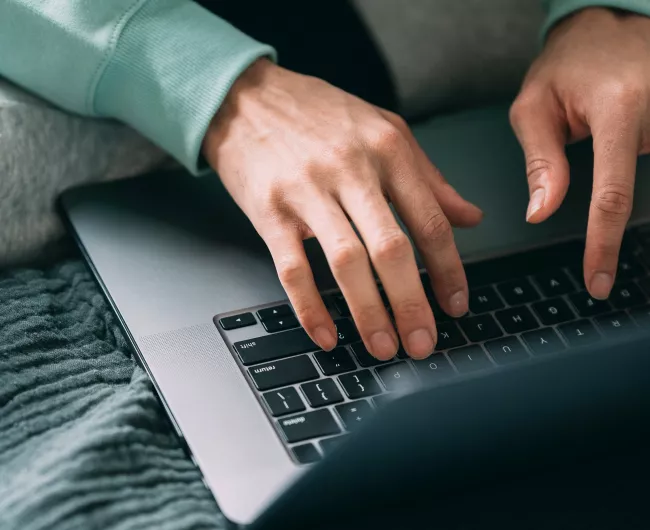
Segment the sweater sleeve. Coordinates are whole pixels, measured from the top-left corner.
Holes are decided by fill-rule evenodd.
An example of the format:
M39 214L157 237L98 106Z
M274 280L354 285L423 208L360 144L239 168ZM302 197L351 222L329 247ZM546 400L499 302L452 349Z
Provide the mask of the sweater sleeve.
M276 58L273 48L255 41L191 0L0 0L0 74L68 111L90 116L113 118L127 123L172 155L196 175L201 169L200 147L207 128L236 78L257 59L264 56Z
M560 20L576 11L589 7L603 7L616 8L638 13L643 15L650 16L650 0L544 0L544 4L546 8L548 15L542 30L542 35L544 39L549 31Z

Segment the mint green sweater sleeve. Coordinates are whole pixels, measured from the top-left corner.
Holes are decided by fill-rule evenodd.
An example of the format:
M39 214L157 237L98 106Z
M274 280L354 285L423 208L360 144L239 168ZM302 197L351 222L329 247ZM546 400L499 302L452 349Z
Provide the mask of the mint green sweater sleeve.
M83 115L114 118L130 125L170 153L194 173L200 172L200 147L207 128L234 81L247 67L260 57L276 55L273 49L252 39L191 0L0 0L0 75L5 77L65 109Z
M563 18L578 10L589 7L603 7L616 8L638 13L643 15L650 16L650 0L544 0L545 7L547 8L548 16L541 33L544 37L554 25Z

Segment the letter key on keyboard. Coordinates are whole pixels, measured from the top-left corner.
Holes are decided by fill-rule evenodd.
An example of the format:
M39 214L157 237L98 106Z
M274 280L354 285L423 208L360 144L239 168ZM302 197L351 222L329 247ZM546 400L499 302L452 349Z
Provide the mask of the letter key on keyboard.
M566 349L564 344L555 331L551 328L542 328L542 329L529 332L522 334L522 337L535 355L558 352Z
M474 345L465 347L450 351L448 354L450 358L455 365L458 371L462 373L485 369L494 367L492 363L479 345Z
M485 345L490 354L497 364L501 365L518 362L528 359L529 355L526 350L517 337L512 336L492 341L486 343Z
M553 298L555 299L544 300L533 304L533 309L544 325L555 325L575 319L575 315L566 302L560 298Z
M479 342L499 337L503 334L493 317L488 314L472 317L460 319L460 325L467 336L472 342Z
M495 313L496 317L507 333L514 334L538 328L539 324L528 308L524 305L519 307L506 309Z
M436 350L445 350L462 346L468 343L455 322L444 322L437 324L438 337L438 341L436 345Z
M417 384L416 376L406 362L399 362L388 365L377 367L376 370L377 374L386 388L390 391L412 390L416 388Z

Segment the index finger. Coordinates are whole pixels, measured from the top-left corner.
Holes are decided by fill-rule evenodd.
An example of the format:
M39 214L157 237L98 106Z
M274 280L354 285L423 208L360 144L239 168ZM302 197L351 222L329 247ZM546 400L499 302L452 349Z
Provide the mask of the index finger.
M591 296L597 299L604 299L608 297L613 286L617 268L620 249L624 232L632 210L635 177L640 137L640 126L637 118L621 119L617 116L611 115L592 125L592 132L594 148L594 181L589 216L584 263L585 284Z

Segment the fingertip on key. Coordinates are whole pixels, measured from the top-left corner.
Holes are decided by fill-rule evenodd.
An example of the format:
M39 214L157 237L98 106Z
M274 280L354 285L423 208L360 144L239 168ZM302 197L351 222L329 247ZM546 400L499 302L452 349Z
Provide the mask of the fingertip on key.
M463 290L462 290L455 293L450 297L449 302L449 312L450 316L458 318L464 316L469 310L467 293Z
M434 336L430 330L422 328L414 331L409 334L407 338L408 354L415 359L424 359L433 353L435 346Z
M332 331L325 327L318 327L314 332L314 337L315 341L323 350L328 351L332 350L336 346L337 342L337 337Z
M604 300L608 298L614 283L613 276L608 273L598 272L593 275L589 287L589 291L592 297L599 300Z

